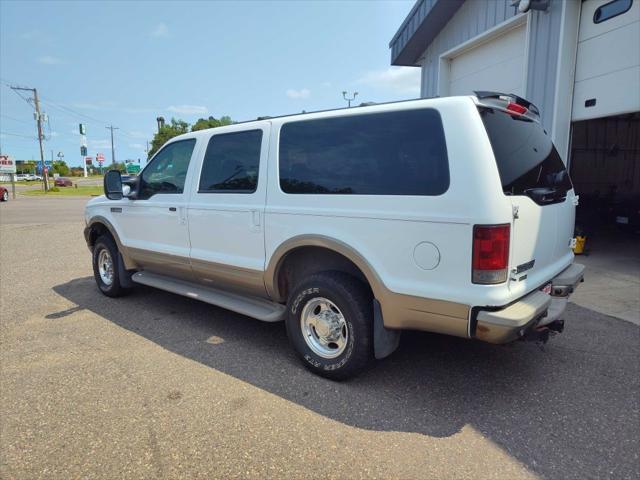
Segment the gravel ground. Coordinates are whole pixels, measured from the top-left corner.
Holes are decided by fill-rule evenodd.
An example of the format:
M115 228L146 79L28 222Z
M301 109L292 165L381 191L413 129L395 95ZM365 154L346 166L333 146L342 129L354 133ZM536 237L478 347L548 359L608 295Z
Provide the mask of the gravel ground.
M99 294L91 277L90 257L82 236L82 199L21 199L0 206L0 368L0 478L8 478L438 478L597 478L634 479L639 477L640 329L635 325L570 304L566 331L541 349L525 342L499 347L423 333L405 333L400 349L365 375L339 384L314 376L301 367L288 346L283 325L263 323L198 302L140 286L128 297L112 300Z

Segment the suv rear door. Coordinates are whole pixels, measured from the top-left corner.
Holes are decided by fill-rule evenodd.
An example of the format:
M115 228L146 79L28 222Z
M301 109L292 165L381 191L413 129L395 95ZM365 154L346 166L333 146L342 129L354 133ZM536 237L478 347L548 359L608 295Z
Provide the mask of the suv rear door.
M527 291L537 286L536 282L543 282L560 271L570 263L573 256L571 249L575 216L575 197L572 184L565 166L547 133L538 122L525 116L507 112L499 109L479 106L480 114L492 146L502 185L504 194L510 197L514 214L511 238L510 259L511 279L520 282L529 278Z
M264 212L266 197L266 173L270 128L270 123L266 121L247 126L227 127L221 131L214 130L205 147L206 151L196 179L188 210L189 228L191 244L191 262L196 280L204 285L239 291L258 296L266 296L263 277L265 258L264 233Z

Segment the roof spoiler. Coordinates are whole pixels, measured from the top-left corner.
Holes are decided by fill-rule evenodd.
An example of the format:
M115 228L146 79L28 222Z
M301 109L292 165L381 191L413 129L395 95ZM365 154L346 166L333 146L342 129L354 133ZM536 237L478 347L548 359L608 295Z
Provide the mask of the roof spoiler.
M540 115L539 110L536 105L529 101L523 98L511 93L504 93L488 91L474 91L474 93L478 99L482 99L493 98L499 99L502 97L506 97L513 101L513 102L526 108L532 113L538 116Z

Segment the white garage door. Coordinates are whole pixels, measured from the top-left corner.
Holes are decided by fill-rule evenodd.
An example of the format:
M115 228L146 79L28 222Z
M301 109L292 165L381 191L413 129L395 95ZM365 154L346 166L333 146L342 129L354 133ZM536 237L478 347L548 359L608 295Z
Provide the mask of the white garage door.
M466 50L450 59L449 86L449 95L465 95L477 90L497 91L507 93L513 93L524 96L524 58L526 25L519 25L499 36Z
M577 54L572 119L576 121L634 112L640 110L640 1L624 0L585 0L582 4Z

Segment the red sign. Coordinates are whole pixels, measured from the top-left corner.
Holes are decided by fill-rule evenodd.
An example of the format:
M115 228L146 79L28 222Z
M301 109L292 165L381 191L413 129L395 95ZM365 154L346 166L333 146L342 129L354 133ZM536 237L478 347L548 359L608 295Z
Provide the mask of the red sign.
M93 158L88 156L86 158L85 156L85 161L86 165L92 165Z
M96 156L96 159L98 163L103 163L104 161L104 154L100 153L99 152Z

